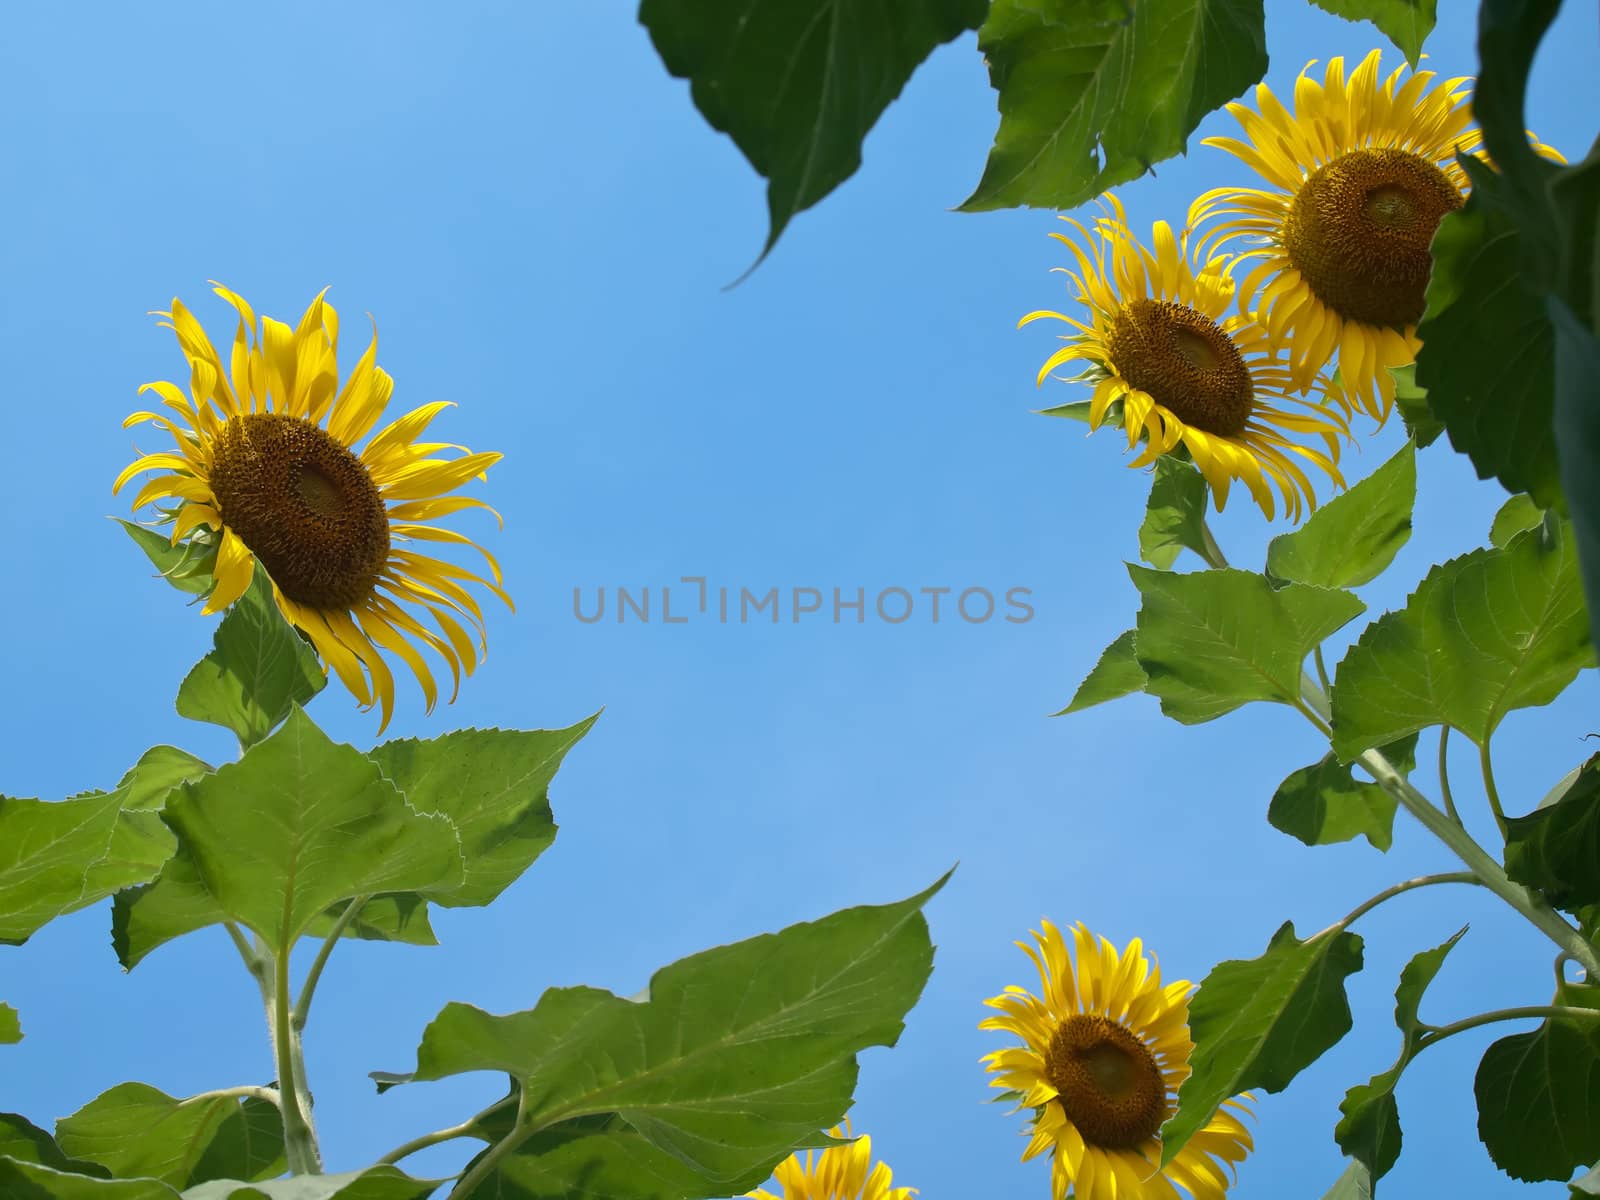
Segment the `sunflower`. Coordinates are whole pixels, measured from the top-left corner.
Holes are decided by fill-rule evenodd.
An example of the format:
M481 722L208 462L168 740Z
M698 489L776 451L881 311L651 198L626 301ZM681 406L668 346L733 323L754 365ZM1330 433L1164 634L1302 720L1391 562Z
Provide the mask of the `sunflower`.
M744 1194L756 1200L907 1200L918 1192L915 1188L891 1187L892 1172L886 1163L871 1164L871 1138L863 1134L849 1144L832 1147L817 1152L807 1151L803 1160L797 1152L778 1165L773 1175L781 1189L781 1196L760 1190ZM847 1121L844 1127L835 1126L830 1132L836 1138L849 1137L849 1126Z
M1222 1164L1232 1168L1253 1148L1251 1138L1237 1114L1248 1113L1243 1097L1228 1101L1164 1168L1159 1128L1174 1111L1177 1088L1189 1076L1188 981L1161 985L1159 969L1146 959L1136 938L1123 953L1079 924L1073 929L1074 955L1062 933L1047 920L1033 936L1036 946L1018 942L1037 967L1043 987L1040 998L1015 985L985 1003L1003 1015L986 1018L979 1027L1014 1034L1025 1044L985 1056L992 1086L1017 1093L1020 1105L1034 1109L1025 1160L1052 1149L1052 1198L1060 1200L1070 1191L1077 1200L1177 1200L1176 1184L1197 1200L1221 1200L1229 1183Z
M469 507L492 510L480 500L452 493L500 460L497 453L472 453L454 444L417 441L449 401L421 405L369 436L394 390L392 378L375 363L377 333L341 389L337 364L338 317L320 293L294 328L255 313L244 299L218 284L214 290L240 317L227 366L194 316L176 298L162 325L173 329L190 369L189 395L171 381L146 384L170 412L135 411L123 426L153 422L175 438L175 449L140 456L117 476L114 493L141 472L155 472L133 499L134 510L168 500L172 542L204 543L214 555L214 585L202 611L218 613L247 591L258 565L269 579L275 603L365 707L380 704L382 729L392 716L395 682L381 650L394 654L416 675L431 712L439 691L418 646L434 650L451 670L453 702L463 672L472 673L485 646L482 609L466 585L481 585L510 606L494 556L463 535L432 523ZM488 578L414 549L414 542L465 545L484 556ZM416 618L425 613L437 624L438 633Z
M1240 311L1258 313L1276 347L1287 344L1295 386L1306 391L1337 351L1343 384L1364 410L1381 423L1391 411L1396 387L1389 369L1413 362L1421 344L1416 334L1431 268L1430 244L1444 216L1461 207L1470 183L1456 156L1478 150L1482 133L1471 126L1470 78L1451 78L1435 84L1435 72L1398 69L1379 81L1380 52L1374 49L1346 80L1343 58L1330 59L1321 83L1310 77L1311 62L1296 82L1292 113L1261 83L1255 91L1259 113L1235 102L1227 105L1247 138L1204 138L1204 144L1225 150L1252 168L1271 186L1265 189L1228 187L1209 190L1195 201L1188 216L1191 229L1225 218L1205 233L1201 245L1216 248L1244 235L1261 243L1239 257L1259 260L1240 283ZM1535 142L1537 152L1559 160L1559 153Z
M1094 232L1068 217L1078 236L1051 234L1071 251L1078 269L1056 268L1072 278L1075 300L1089 308L1088 322L1058 312L1037 310L1022 317L1019 326L1043 318L1063 321L1075 330L1038 371L1038 384L1062 364L1080 359L1088 368L1072 382L1093 383L1088 424L1096 429L1118 410L1132 450L1143 435L1148 446L1129 466L1144 467L1181 447L1210 483L1217 510L1223 510L1232 480L1241 479L1269 520L1276 514L1275 484L1290 520L1298 520L1303 504L1315 507L1313 484L1298 460L1309 462L1343 487L1337 465L1339 436L1349 436L1342 395L1324 378L1320 399L1308 400L1291 395L1288 368L1269 350L1266 329L1244 316L1225 316L1233 291L1230 261L1217 256L1196 270L1186 238L1181 243L1165 221L1154 224L1152 252L1129 232L1121 202L1108 193L1109 215L1096 220ZM1291 433L1322 439L1327 452L1296 442Z

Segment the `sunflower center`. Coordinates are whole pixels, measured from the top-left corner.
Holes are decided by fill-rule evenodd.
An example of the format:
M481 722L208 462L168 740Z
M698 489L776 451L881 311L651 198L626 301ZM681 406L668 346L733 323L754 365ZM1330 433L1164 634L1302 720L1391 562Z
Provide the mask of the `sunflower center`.
M1231 338L1214 321L1191 308L1173 302L1138 299L1124 305L1112 322L1106 339L1114 368L1131 386L1145 392L1186 424L1219 436L1232 437L1242 433L1253 409L1254 397L1250 373Z
M372 592L390 549L389 525L383 499L363 464L347 447L311 421L281 414L248 414L230 419L215 442L209 481L223 520L264 566L281 591L292 600L320 609L349 609L367 598Z
M1065 1114L1089 1145L1107 1149L1131 1149L1155 1135L1167 1114L1167 1088L1160 1068L1144 1043L1122 1025L1101 1016L1079 1014L1068 1017L1054 1033L1046 1054L1046 1072Z
M1292 203L1283 233L1285 253L1319 300L1343 317L1392 329L1413 325L1421 318L1432 259L1428 248L1444 216L1463 205L1459 191L1435 164L1409 151L1388 148L1352 150L1317 170L1303 182Z

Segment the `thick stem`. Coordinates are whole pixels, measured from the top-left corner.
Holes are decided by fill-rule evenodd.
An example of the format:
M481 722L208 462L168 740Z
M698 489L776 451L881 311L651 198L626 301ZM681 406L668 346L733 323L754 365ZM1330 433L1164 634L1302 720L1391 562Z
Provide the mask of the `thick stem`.
M526 1105L527 1088L519 1086L517 1111L513 1127L503 1138L488 1149L472 1168L460 1178L445 1200L464 1200L472 1195L493 1172L502 1159L517 1149L535 1130L527 1118Z
M291 1174L316 1174L321 1172L320 1152L302 1097L303 1062L296 1064L295 1040L289 996L289 951L287 947L274 957L274 983L271 1009L274 1049L277 1067L287 1164Z
M1589 942L1546 903L1508 877L1502 867L1465 831L1407 781L1379 750L1367 750L1356 759L1379 784L1466 864L1483 885L1509 904L1583 967L1589 980L1600 980L1600 956Z

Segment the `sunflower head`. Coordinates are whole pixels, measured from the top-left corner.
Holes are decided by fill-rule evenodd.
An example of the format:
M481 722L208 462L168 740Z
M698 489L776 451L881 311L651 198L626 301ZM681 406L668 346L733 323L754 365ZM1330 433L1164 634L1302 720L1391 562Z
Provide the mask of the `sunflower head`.
M806 1151L803 1159L798 1151L778 1165L773 1176L781 1191L776 1195L761 1189L745 1194L754 1200L910 1200L918 1189L892 1186L892 1172L886 1163L872 1163L870 1136L863 1135L846 1145L833 1146L819 1151ZM843 1127L836 1126L829 1131L836 1139L850 1137L848 1120Z
M1342 379L1359 405L1381 423L1395 399L1391 369L1413 361L1431 266L1430 244L1444 217L1462 206L1470 182L1457 157L1479 150L1482 134L1471 125L1470 79L1437 80L1432 71L1380 73L1381 52L1373 50L1347 78L1342 58L1330 59L1320 81L1303 71L1296 83L1292 109L1285 108L1266 84L1257 85L1257 112L1236 102L1227 106L1246 136L1207 138L1204 143L1228 151L1260 175L1265 188L1217 188L1199 197L1188 214L1191 227L1207 227L1201 244L1213 248L1243 237L1249 243L1241 258L1256 260L1240 286L1240 311L1259 313L1275 347L1287 347L1295 386L1306 392L1337 353ZM1538 152L1559 159L1556 151L1535 143Z
M1190 1073L1186 999L1193 985L1183 980L1162 986L1159 969L1146 958L1137 938L1122 952L1079 925L1072 930L1072 947L1060 930L1046 920L1031 944L1018 943L1034 962L1042 985L1037 996L1015 985L985 1003L1000 1013L982 1021L979 1028L1009 1033L1023 1043L985 1056L992 1086L1017 1094L1020 1106L1032 1110L1025 1161L1049 1150L1052 1156L1052 1200L1062 1200L1070 1193L1079 1200L1178 1200L1180 1187L1195 1200L1221 1200L1230 1182L1229 1172L1253 1147L1241 1119L1248 1097L1228 1101L1164 1168L1159 1130L1175 1109L1177 1090Z
M173 437L173 448L137 457L115 480L114 492L142 473L152 473L134 499L135 510L165 502L158 510L171 525L171 541L206 545L215 581L203 612L219 612L245 592L258 568L265 571L282 614L308 637L326 663L365 706L379 704L387 726L394 703L394 683L384 652L398 657L419 680L430 710L439 691L419 647L435 651L451 672L454 698L462 674L473 672L485 647L482 610L468 585L483 587L510 605L496 560L468 537L434 524L436 519L484 502L452 493L496 463L501 455L417 440L448 402L427 403L373 432L388 403L394 382L375 362L376 336L341 386L337 357L338 315L319 293L295 327L255 314L244 298L218 285L215 292L237 311L238 323L227 364L192 314L176 298L166 317L189 366L188 390L166 381L144 385L168 410L134 412L124 424L154 423ZM413 548L417 541L467 546L483 556L486 576Z
M1056 368L1076 360L1086 368L1074 381L1093 385L1088 422L1095 429L1116 414L1126 430L1130 451L1144 438L1147 446L1129 465L1143 468L1163 454L1181 452L1191 458L1210 484L1217 509L1224 508L1232 482L1240 479L1269 519L1276 514L1279 497L1291 520L1315 504L1315 491L1303 464L1310 464L1340 487L1339 439L1349 435L1342 394L1324 377L1315 400L1292 393L1287 367L1269 348L1265 331L1257 322L1228 314L1234 288L1230 261L1217 256L1201 264L1165 222L1156 223L1149 249L1130 232L1120 201L1108 194L1108 212L1090 228L1066 217L1075 234L1053 234L1072 254L1076 268L1057 268L1069 276L1080 315L1040 310L1023 316L1021 324L1044 318L1062 321L1074 331L1062 336L1066 344L1047 359L1037 376L1040 383Z

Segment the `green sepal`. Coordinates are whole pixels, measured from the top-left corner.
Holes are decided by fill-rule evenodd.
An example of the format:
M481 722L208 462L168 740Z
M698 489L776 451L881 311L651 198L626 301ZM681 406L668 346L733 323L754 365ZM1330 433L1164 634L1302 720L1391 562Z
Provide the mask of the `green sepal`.
M118 518L114 518L147 556L162 578L178 590L195 595L203 595L211 590L217 545L201 531L175 546L171 543L170 536L149 527Z

